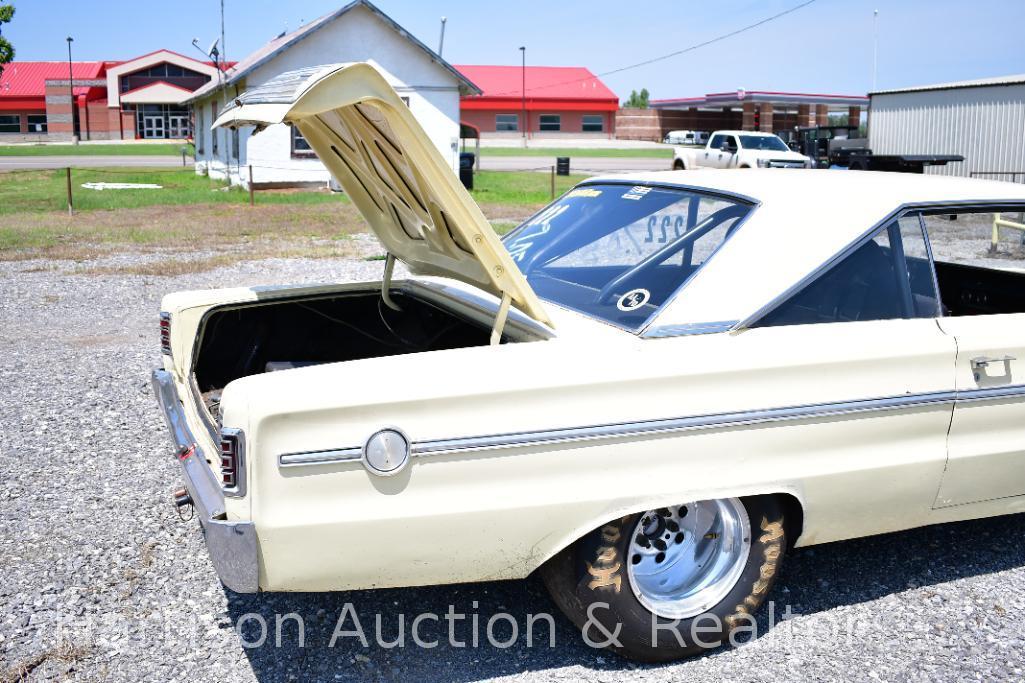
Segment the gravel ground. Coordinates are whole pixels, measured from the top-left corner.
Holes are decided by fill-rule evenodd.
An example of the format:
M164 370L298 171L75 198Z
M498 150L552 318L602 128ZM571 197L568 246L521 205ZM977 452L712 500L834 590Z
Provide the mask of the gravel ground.
M28 261L0 263L0 450L0 673L0 680L17 680L19 666L29 679L226 681L341 680L595 680L599 681L746 680L1022 680L1025 675L1025 543L1025 515L962 523L794 551L773 594L774 624L764 611L756 637L738 647L670 666L640 666L588 647L550 602L538 580L327 594L236 595L222 588L210 566L196 521L182 523L170 504L170 492L179 482L166 431L149 389L149 370L158 364L156 313L161 294L178 289L245 284L367 279L379 277L381 262L270 260L175 278L80 275L59 264ZM468 647L449 646L445 621L423 623L422 638L442 641L435 649L419 649L411 643L410 620L421 612L444 615L450 609L468 615L455 629ZM488 646L484 629L489 617L507 611L518 621L521 637L507 650ZM371 642L365 650L355 637L341 637L331 649L332 630L350 604ZM532 648L524 637L527 614L554 613L556 648L548 647L548 627L540 621ZM375 615L381 614L384 640L394 640L400 612L406 614L406 646L389 649L375 644ZM305 641L300 648L294 621L284 622L281 648L274 643L274 615L299 614L305 622ZM260 638L256 614L266 618L271 637L260 647L244 647ZM471 615L478 615L481 647L472 647ZM495 637L508 637L508 625L498 625ZM351 613L341 628L354 629Z

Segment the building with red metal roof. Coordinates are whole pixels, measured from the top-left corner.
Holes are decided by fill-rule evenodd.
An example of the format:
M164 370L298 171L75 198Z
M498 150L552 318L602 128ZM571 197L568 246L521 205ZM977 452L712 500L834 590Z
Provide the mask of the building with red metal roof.
M159 50L127 61L70 62L65 61L13 62L5 66L0 76L0 141L41 141L77 138L84 139L189 138L192 133L191 109L184 101L196 90L217 77L218 69L212 63L196 60L168 50ZM74 86L73 101L69 93L70 84Z
M456 69L481 89L482 94L463 96L460 103L461 121L484 135L506 136L571 135L613 136L615 129L615 114L619 107L619 97L585 67L517 66L455 65Z

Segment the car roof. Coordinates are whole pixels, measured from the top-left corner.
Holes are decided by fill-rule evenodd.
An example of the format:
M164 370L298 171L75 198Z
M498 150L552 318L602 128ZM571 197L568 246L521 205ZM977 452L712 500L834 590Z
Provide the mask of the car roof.
M778 137L776 134L768 132L756 131L728 130L717 130L712 134L725 134L736 135L755 136L774 137Z
M756 207L731 238L662 310L651 326L684 326L743 321L809 276L896 211L906 206L1012 202L1025 204L1025 185L936 175L827 170L733 169L703 169L600 176L587 180L587 184L607 182L676 186L730 196L755 203Z

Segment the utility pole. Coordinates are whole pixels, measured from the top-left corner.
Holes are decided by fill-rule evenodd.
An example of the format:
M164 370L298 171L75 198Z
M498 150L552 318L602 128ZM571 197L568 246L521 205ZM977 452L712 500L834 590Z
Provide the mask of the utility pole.
M68 47L69 82L69 90L71 110L72 142L77 143L78 141L74 125L75 121L76 105L74 93L73 78L72 47L73 37L69 36L66 39Z
M224 0L220 0L221 43L218 57L219 63L217 67L221 84L221 94L222 100L218 111L222 111L226 108L227 102L227 82L224 75L226 60L225 29L225 19ZM230 178L230 149L233 143L233 134L226 131L224 137L224 162L225 178L226 184L230 187L231 183Z
M872 90L875 91L877 87L878 46L878 18L879 12L877 8L873 13L873 65L872 86Z
M524 144L526 144L528 122L527 121L527 115L525 95L525 45L518 48L521 52L521 90L522 120L522 136L524 140Z
M441 21L440 35L438 53L439 57L442 56L443 48L444 44L445 30L447 19L445 16L442 16L440 21Z

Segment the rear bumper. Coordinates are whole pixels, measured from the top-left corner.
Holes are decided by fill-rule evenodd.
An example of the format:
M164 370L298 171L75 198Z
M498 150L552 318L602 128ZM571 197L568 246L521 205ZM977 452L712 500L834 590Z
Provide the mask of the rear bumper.
M192 500L201 524L212 563L220 579L227 588L239 593L256 593L259 587L258 553L255 530L253 522L227 521L223 493L186 421L184 410L171 374L158 368L152 372L152 385L162 413L178 453L183 453L176 458L180 467L186 488Z

